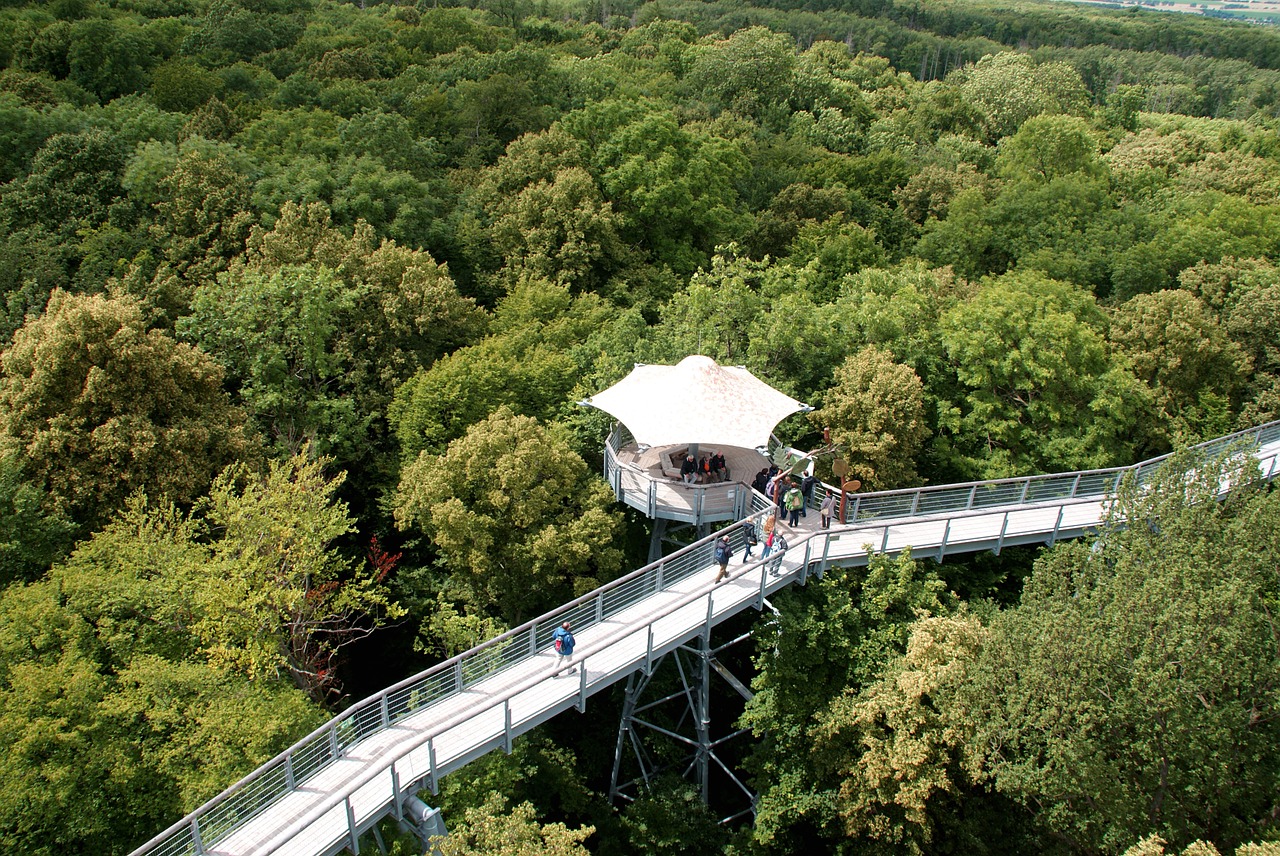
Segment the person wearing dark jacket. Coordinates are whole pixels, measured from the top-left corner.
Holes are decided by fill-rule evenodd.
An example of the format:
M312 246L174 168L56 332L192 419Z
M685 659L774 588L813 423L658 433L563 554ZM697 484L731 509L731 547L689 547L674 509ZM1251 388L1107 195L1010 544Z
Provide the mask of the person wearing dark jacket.
M803 478L800 485L800 489L804 500L804 504L801 509L801 517L807 517L807 506L812 503L813 499L814 490L818 480L811 472Z
M681 477L685 483L689 484L696 483L698 467L693 455L689 453L681 466Z
M719 572L716 577L714 582L718 584L727 574L727 569L732 553L729 538L726 534L717 541L714 553L715 560L719 565Z

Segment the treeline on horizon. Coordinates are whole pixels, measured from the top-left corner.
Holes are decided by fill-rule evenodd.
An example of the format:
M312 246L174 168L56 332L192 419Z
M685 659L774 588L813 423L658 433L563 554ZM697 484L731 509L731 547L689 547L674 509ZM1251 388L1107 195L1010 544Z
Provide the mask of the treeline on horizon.
M607 417L575 404L643 363L672 363L695 352L740 365L817 409L779 425L778 436L803 449L829 431L868 490L1126 464L1280 417L1280 31L1186 16L1032 3L565 3L492 0L472 6L230 0L0 2L0 738L0 843L17 853L126 853L363 694L480 642L645 562L648 521L620 507L598 474ZM458 853L998 853L1276 853L1279 504L1265 488L1200 502L1238 462L1179 459L1160 484L1118 495L1117 512L1151 527L1108 527L1095 542L942 563L883 558L782 594L748 663L755 695L737 721L754 735L733 757L760 796L753 827L724 830L685 782L665 779L625 808L606 804L618 699L600 698L591 718L561 721L448 779L440 796Z

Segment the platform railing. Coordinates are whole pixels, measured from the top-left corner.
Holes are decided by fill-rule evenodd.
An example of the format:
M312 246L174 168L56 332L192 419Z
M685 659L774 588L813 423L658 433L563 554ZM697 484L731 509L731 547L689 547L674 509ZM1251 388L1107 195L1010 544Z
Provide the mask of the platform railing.
M647 471L621 461L617 452L634 440L621 423L615 425L604 447L604 476L619 500L655 519L660 518L682 521L699 525L737 520L744 516L749 503L749 487L739 481L705 484L690 484L655 478Z
M414 713L454 695L523 660L552 648L552 632L567 619L580 631L605 620L669 586L705 568L712 561L713 539L704 538L526 623L359 702L290 747L138 849L133 856L198 854L334 761L350 747ZM729 532L735 550L745 545L745 537L738 525ZM752 500L763 507L762 496Z
M501 671L551 648L552 633L563 621L570 620L578 631L589 628L711 565L715 538L727 533L735 552L746 545L742 527L736 523L628 574L524 624L358 702L134 851L130 856L200 856L216 842L344 755L347 749L419 711L465 690ZM881 522L949 513L958 516L982 513L992 495L1006 496L1010 505L1079 501L1104 495L1128 472L1145 482L1169 456L1163 456L1128 467L859 495L845 523L874 531ZM1280 439L1280 420L1195 446L1206 458L1244 440L1256 447ZM788 556L803 548L804 565L825 561L831 542L849 531L815 533L792 544ZM758 520L773 507L766 498L747 488L751 520ZM1280 468L1275 454L1263 462L1263 478L1271 479ZM406 790L418 783L400 782ZM825 546L815 554L819 541Z

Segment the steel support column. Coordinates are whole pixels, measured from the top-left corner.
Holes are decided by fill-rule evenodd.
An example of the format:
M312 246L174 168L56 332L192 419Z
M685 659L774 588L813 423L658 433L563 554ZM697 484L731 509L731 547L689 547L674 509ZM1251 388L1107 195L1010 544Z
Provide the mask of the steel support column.
M660 699L644 702L643 697L657 669L649 673L635 672L628 677L617 737L610 783L610 800L634 801L665 770L678 770L682 776L693 778L704 804L710 801L712 765L718 767L747 798L748 807L722 819L726 822L754 812L755 796L736 774L716 753L717 747L747 732L741 729L718 738L712 736L710 685L713 673L720 675L735 692L750 700L752 693L745 683L734 676L716 657L721 651L749 638L751 634L745 633L717 648L712 647L708 627L689 645L683 645L656 661L655 668L667 662L672 663L680 684L679 688ZM645 735L657 736L683 747L687 754L681 759L662 765L657 763L645 744ZM663 707L676 723L671 729L647 720L648 714ZM622 782L622 767L629 760L633 760L638 774ZM668 704L684 700L684 706Z

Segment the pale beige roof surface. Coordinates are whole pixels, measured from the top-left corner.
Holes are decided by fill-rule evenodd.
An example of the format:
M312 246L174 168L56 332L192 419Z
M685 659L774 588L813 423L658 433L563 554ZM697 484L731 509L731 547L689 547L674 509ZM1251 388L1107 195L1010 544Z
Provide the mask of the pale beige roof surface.
M773 428L785 417L808 407L773 388L757 378L744 367L719 365L709 357L693 354L674 366L640 364L622 381L585 401L617 418L640 444L651 446L678 444L707 444L754 448L767 445Z

